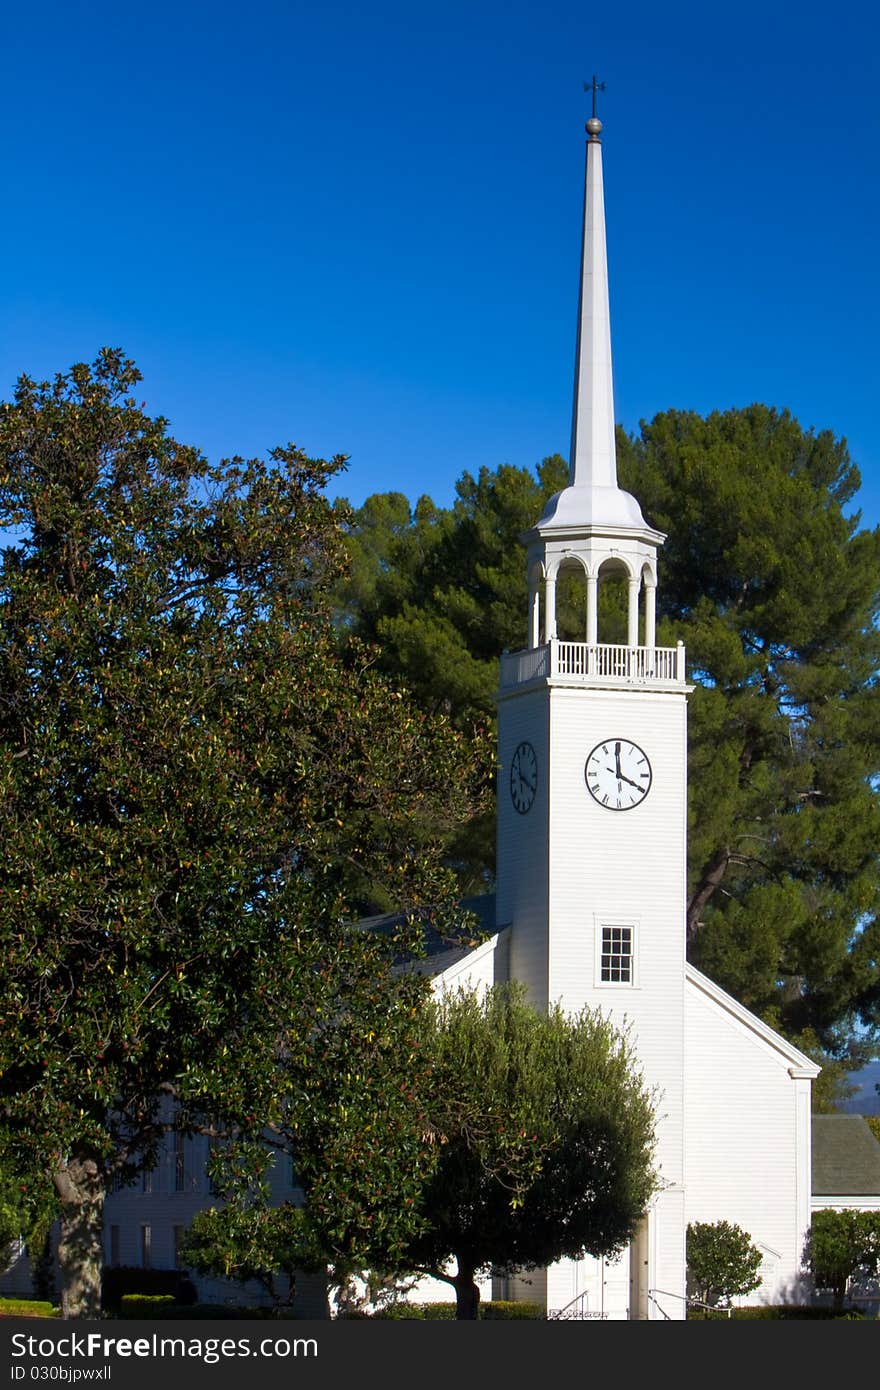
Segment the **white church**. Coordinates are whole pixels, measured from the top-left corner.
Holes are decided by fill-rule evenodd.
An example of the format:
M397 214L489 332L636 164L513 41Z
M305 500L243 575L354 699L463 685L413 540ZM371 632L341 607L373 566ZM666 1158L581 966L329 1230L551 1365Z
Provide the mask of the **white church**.
M446 952L433 960L435 990L520 979L536 1007L556 1000L573 1013L588 1005L629 1028L646 1080L659 1093L656 1161L660 1186L630 1248L618 1260L566 1260L519 1278L485 1282L483 1295L540 1302L552 1316L678 1321L686 1316L685 1232L689 1222L726 1220L742 1227L763 1252L762 1283L749 1302L804 1301L802 1253L811 1213L811 1084L820 1068L685 960L688 687L684 648L655 645L655 600L663 535L646 523L637 501L617 484L600 120L587 121L584 221L570 480L528 532L529 646L502 656L498 696L497 892L481 909L495 914L483 945ZM105 1211L105 1256L109 1264L175 1269L179 1242L195 1212L213 1202L204 1173L205 1142L171 1135L165 1160L141 1185L109 1194ZM582 642L558 639L555 596L558 578L571 570L581 576L586 592L586 624ZM599 621L598 584L612 575L629 587L627 643L603 643ZM319 1316L326 1291L303 1281L296 1298L304 1316ZM237 1286L199 1279L201 1299L250 1299ZM422 1283L412 1297L449 1300L449 1285ZM274 1183L278 1199L294 1197L293 1176L278 1169ZM834 1176L823 1176L821 1206L834 1204ZM859 1175L848 1203L862 1205Z
M572 1013L588 1005L630 1029L646 1080L660 1092L656 1161L661 1185L630 1248L620 1260L565 1260L520 1280L496 1281L495 1296L536 1300L554 1314L619 1319L683 1319L686 1314L685 1230L689 1222L727 1220L743 1227L763 1252L762 1286L748 1301L802 1301L802 1250L811 1217L811 1084L821 1068L686 962L687 696L684 648L659 648L654 641L659 548L666 538L646 522L636 499L617 483L600 120L588 120L582 264L569 482L528 532L529 646L502 656L498 696L498 794L496 931L489 941L448 966L434 981L437 989L520 979L536 1007L556 1000ZM598 620L598 585L608 575L623 579L629 591L627 644L603 643ZM558 639L555 596L559 576L574 570L587 589L584 641Z

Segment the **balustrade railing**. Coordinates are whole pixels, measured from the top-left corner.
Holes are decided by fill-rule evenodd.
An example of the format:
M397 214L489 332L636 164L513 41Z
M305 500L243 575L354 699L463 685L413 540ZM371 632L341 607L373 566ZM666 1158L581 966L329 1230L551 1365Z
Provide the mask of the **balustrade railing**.
M554 640L539 647L503 654L501 660L501 688L506 689L534 679L558 677L580 680L599 680L617 683L644 683L683 684L685 680L685 651L682 643L672 648L598 644Z

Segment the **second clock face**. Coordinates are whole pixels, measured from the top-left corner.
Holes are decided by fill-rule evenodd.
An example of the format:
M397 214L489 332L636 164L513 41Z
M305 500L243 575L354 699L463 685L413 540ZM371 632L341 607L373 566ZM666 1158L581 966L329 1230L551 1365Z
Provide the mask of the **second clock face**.
M537 783L537 759L534 749L529 742L521 742L516 748L511 762L510 781L511 797L515 808L521 814L527 813L531 807L535 798Z
M652 776L650 762L642 749L629 739L607 739L596 745L587 758L585 768L585 779L589 793L599 805L616 812L631 809L643 801L651 788Z

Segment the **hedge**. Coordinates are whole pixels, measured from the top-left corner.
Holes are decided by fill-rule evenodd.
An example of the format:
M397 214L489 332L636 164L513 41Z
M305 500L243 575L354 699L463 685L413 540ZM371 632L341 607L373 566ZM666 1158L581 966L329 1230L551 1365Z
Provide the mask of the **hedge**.
M805 1305L754 1305L734 1308L731 1317L724 1310L713 1310L707 1314L697 1309L688 1310L688 1320L862 1320L863 1316L861 1312L855 1309L848 1309L842 1312L836 1312L832 1307Z
M456 1304L451 1302L424 1303L412 1302L399 1302L373 1313L342 1314L342 1318L361 1318L391 1320L456 1320ZM544 1320L547 1314L542 1306L534 1303L495 1300L480 1303L478 1316L483 1320Z
M120 1301L119 1316L123 1318L130 1317L161 1317L169 1308L177 1306L176 1300L173 1294L148 1294L134 1293L122 1295Z
M191 1279L179 1270L151 1269L134 1266L111 1266L104 1269L102 1279L102 1306L106 1311L115 1312L119 1310L123 1297L134 1295L153 1296L170 1296L174 1302L183 1305L196 1303L197 1291Z
M9 1297L0 1299L0 1317L60 1317L60 1310L47 1301L31 1300Z

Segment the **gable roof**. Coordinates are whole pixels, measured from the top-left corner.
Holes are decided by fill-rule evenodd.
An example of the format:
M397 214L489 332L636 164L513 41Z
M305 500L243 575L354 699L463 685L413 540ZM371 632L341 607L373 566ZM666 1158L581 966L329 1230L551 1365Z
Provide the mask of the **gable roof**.
M880 1145L862 1116L841 1114L817 1115L812 1116L812 1194L817 1195L880 1195Z
M734 1021L773 1051L777 1053L781 1061L785 1062L791 1075L813 1080L819 1073L821 1067L709 978L690 964L686 963L686 986L701 993L712 1001L731 1017Z
M495 894L488 894L461 899L459 907L477 918L476 936L457 939L441 934L430 922L426 922L423 933L424 956L407 958L398 962L399 969L434 977L441 975L462 959L480 949L486 938L495 933ZM358 920L358 929L383 933L390 933L403 924L406 915L400 912L392 912Z

